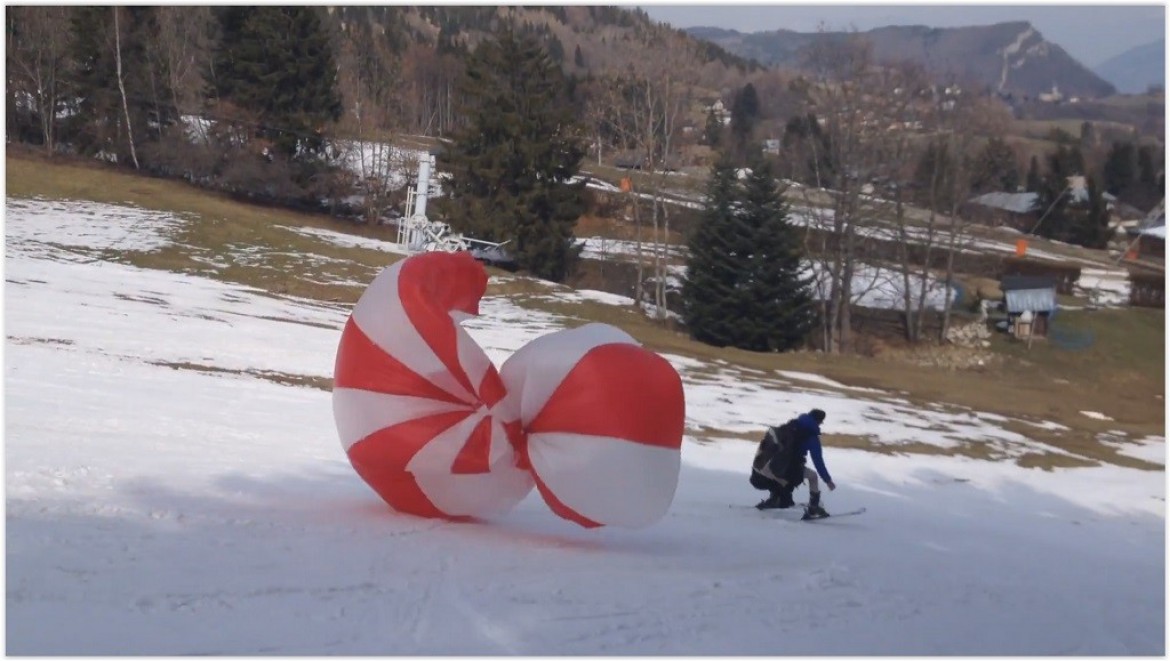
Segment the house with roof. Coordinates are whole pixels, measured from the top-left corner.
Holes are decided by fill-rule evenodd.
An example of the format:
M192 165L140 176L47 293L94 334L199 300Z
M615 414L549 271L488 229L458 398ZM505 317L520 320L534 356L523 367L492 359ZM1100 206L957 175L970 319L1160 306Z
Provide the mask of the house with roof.
M1164 198L1157 206L1153 208L1141 222L1127 231L1131 237L1130 249L1126 255L1127 260L1150 262L1160 266L1164 266L1164 245L1166 236L1165 213L1165 203Z
M1144 229L1139 232L1137 247L1138 258L1143 256L1164 262L1164 246L1166 235L1166 227L1164 223L1161 225Z
M963 206L962 215L974 222L994 227L1006 226L1026 231L1035 223L1035 213L1039 205L1037 193L1033 192L990 192L969 199Z
M641 170L645 162L645 158L640 152L633 150L629 150L615 153L612 162L613 166L620 169L630 169Z
M1023 339L1047 338L1051 317L1057 309L1057 279L1050 276L1020 275L1006 275L1000 279L1000 288L1003 293L1003 307L1008 317L1007 330L1015 337Z
M963 214L972 221L996 227L1007 226L1023 231L1029 231L1035 225L1040 204L1039 195L1034 192L990 192L969 199L962 207ZM1073 175L1067 178L1067 187L1063 194L1068 195L1068 203L1071 208L1086 207L1089 203L1089 192L1086 178L1081 175ZM1117 198L1108 192L1103 192L1102 197L1111 216L1111 226L1116 226L1121 220L1117 215Z

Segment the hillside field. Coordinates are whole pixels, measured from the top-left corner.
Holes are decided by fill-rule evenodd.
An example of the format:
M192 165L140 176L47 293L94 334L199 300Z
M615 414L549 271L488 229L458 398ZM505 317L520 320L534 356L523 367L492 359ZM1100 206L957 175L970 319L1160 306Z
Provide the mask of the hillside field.
M997 333L991 349L1000 358L979 369L957 371L921 365L915 351L892 351L876 359L805 352L782 355L757 354L730 349L717 349L693 342L682 333L662 328L630 309L588 304L571 306L574 318L616 323L653 348L707 360L718 360L750 370L785 369L813 371L850 385L900 392L912 401L935 401L1008 415L1050 420L1069 428L1050 439L1055 445L1073 447L1095 460L1117 461L1115 454L1095 439L1113 429L1136 435L1160 434L1164 428L1164 311L1127 308L1061 311L1063 327L1095 337L1092 347L1069 351L1041 341L1029 350ZM135 265L201 275L270 291L328 301L353 302L380 267L402 256L360 246L360 240L394 241L394 228L359 226L329 218L243 204L178 182L135 176L86 162L53 162L9 154L6 160L6 183L8 196L83 200L132 205L180 214L199 221L185 224L180 239L162 250L145 254L129 252L116 258ZM346 249L320 241L312 231L342 232L353 236L358 247ZM518 297L521 304L539 310L565 311L565 305L531 295ZM1088 416L1083 411L1097 412L1110 421Z

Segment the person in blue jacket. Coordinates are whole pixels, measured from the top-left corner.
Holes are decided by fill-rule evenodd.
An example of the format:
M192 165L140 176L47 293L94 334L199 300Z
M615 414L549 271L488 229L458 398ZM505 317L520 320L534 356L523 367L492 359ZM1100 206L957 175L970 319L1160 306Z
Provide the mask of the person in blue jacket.
M779 427L771 428L761 442L754 460L751 483L755 488L770 491L770 496L756 506L760 509L787 508L795 505L791 494L806 478L809 483L810 497L804 518L817 518L829 515L821 503L818 476L832 492L836 487L824 462L822 446L820 439L820 428L826 417L825 411L814 408ZM806 459L811 455L815 470L806 467Z

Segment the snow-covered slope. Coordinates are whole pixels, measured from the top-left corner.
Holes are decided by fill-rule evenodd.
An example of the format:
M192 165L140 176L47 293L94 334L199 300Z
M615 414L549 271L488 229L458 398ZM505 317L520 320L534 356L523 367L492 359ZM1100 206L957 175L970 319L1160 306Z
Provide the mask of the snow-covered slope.
M152 250L166 244L180 218L126 207L7 199L5 224L5 425L7 653L12 654L331 654L964 654L1165 654L1165 473L1108 466L1043 472L1011 463L826 448L826 460L840 488L825 497L829 512L866 506L864 515L800 524L794 511L764 515L748 507L761 497L746 482L753 443L686 439L678 494L667 517L647 530L584 530L554 516L535 495L495 522L456 524L396 515L353 473L337 440L328 391L265 380L267 374L328 378L347 309L198 278L104 262L86 247ZM983 442L1009 457L1040 444L1008 429L1003 417L942 407L915 410L895 394L845 387L811 373L747 373L734 366L669 355L687 384L688 426L743 434L816 405L829 411L826 432L872 434L883 444ZM502 297L489 297L467 327L497 364L525 342L566 323L555 315L529 311ZM1115 440L1163 464L1164 438Z

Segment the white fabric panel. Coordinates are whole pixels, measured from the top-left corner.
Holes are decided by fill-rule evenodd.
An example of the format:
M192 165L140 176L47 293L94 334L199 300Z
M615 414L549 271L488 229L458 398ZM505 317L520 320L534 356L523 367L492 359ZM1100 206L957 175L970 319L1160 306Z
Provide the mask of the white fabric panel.
M492 432L492 441L489 454L489 461L491 465L495 465L503 461L515 462L516 452L507 439L507 435L501 422L501 418L493 416L491 432Z
M473 388L479 388L486 373L494 366L484 351L465 329L457 325L456 330L457 345L459 361L465 372L469 378ZM451 313L453 318L457 315L463 317L471 316L457 311Z
M463 420L435 436L409 462L407 469L417 475L430 472L441 473L448 473L456 457L464 446L470 434L486 414L486 410L481 409L471 413Z
M519 399L520 418L526 426L538 415L556 389L584 355L597 346L608 344L624 343L638 345L637 341L624 331L606 324L591 323L577 328L558 331L539 337L522 347L506 360L500 371L510 398Z
M398 296L399 277L401 266L406 260L401 260L381 272L370 284L353 309L352 316L355 322L368 337L380 348L411 369L445 391L471 404L476 398L462 386L433 352L410 322Z
M350 388L336 388L333 392L333 410L335 420L343 448L348 451L354 444L380 429L427 416L457 411L472 411L470 406L450 403L426 398L386 394Z
M678 450L647 445L609 437L561 433L546 433L529 435L529 453L534 471L560 501L586 518L603 524L635 528L648 526L664 516L674 498L680 469L681 454Z
M449 315L456 324L461 324L466 321L471 320L476 318L477 316L460 310L450 310Z
M466 420L435 437L414 456L407 466L423 493L435 506L448 515L487 517L502 514L510 510L524 498L535 485L530 473L515 467L513 452L500 424L493 424L489 457L497 459L489 473L473 475L453 474L450 469L474 428L486 413L485 409L472 415Z

